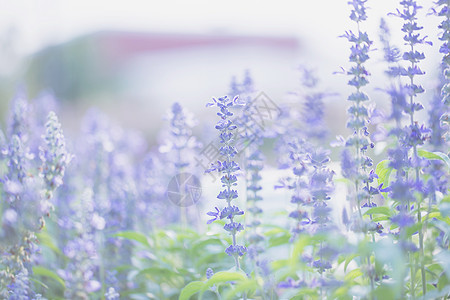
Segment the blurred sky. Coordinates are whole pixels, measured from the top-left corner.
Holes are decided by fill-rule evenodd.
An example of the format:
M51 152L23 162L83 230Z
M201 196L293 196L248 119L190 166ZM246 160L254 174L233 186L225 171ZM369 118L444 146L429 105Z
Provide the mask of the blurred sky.
M355 27L348 17L350 9L346 0L283 0L279 1L251 0L230 0L226 1L206 0L170 0L166 1L138 0L121 1L101 0L16 0L12 1L1 0L0 21L0 35L10 31L14 36L12 42L13 52L19 56L32 53L46 46L61 43L82 35L103 30L140 31L189 34L217 34L298 37L302 45L302 54L298 62L307 61L323 70L328 75L346 61L342 56L348 53L348 43L343 39L336 38L346 30ZM369 19L362 29L370 31L372 40L377 40L379 20L400 6L396 0L373 0L367 2ZM432 40L436 41L438 17L426 17L419 20ZM433 5L433 0L423 0L418 2L425 8L420 11L420 17L425 16ZM400 28L402 22L394 17L386 17L393 28ZM400 41L401 33L398 29L395 38ZM438 61L437 57L433 64Z
M46 0L1 0L0 27L4 30L12 26L19 35L17 50L21 53L30 53L50 44L66 41L78 35L103 29L107 29L196 33L218 33L272 35L307 35L320 45L329 45L329 38L333 39L342 33L343 29L351 26L348 19L349 9L346 0L323 0L319 1L301 0L266 1L262 0L230 0L226 1L206 0L193 0L189 1L179 0L158 1L138 0L121 1L101 0L78 0L74 1ZM368 2L369 27L378 26L379 18L399 6L396 0L373 0ZM432 5L432 0L419 1L426 8L421 12L425 14Z
M302 62L318 70L325 87L345 94L346 77L333 75L342 66L348 66L349 43L338 36L350 29L355 30L355 24L349 20L350 8L345 0L284 0L276 1L254 0L230 0L226 1L206 0L179 0L157 1L134 0L124 1L100 0L16 0L12 1L0 0L0 41L4 49L0 66L0 74L7 78L9 73L16 68L15 61L25 70L23 59L50 45L57 45L81 36L100 31L146 32L169 34L194 34L242 36L283 37L298 39L301 51L294 57L285 58L274 57L273 61L266 60L270 53L258 56L258 49L243 49L249 52L255 51L255 59L247 64L240 57L228 68L233 68L234 73L227 71L221 76L220 71L227 67L227 62L202 60L201 64L209 69L198 75L211 78L211 85L207 87L196 86L186 69L195 69L195 61L204 59L209 49L201 49L197 52L184 53L180 61L182 67L177 68L169 64L167 69L156 65L157 74L147 70L136 71L135 66L146 60L150 66L155 66L155 60L179 62L174 53L145 58L130 66L132 75L127 78L135 94L127 94L128 99L151 95L153 103L162 98L178 101L184 96L188 99L197 99L196 105L188 104L193 111L203 109L205 101L212 95L219 96L228 89L230 74L240 75L249 67L259 88L280 99L283 93L296 89L295 67ZM378 29L380 18L385 17L391 27L395 45L402 46L401 20L391 16L387 18L387 13L395 11L399 1L391 0L369 0L368 21L364 23L362 30L367 30L376 48L380 46L378 40ZM420 25L425 27L424 31L436 45L424 49L428 59L423 68L428 74L437 75L440 56L438 52L440 43L437 39L439 18L426 15L434 4L432 0L417 1L425 8L420 11ZM374 53L369 69L375 74L382 74L383 65L381 53ZM155 117L171 104L163 102L155 111ZM383 85L385 78L379 77L372 80L374 87ZM130 114L130 122L141 117ZM426 82L430 88L436 83L432 80ZM152 80L156 83L152 86L145 83ZM212 93L219 86L223 86L222 90ZM217 75L211 76L215 67ZM203 88L205 93L197 92ZM216 51L213 55L222 55Z

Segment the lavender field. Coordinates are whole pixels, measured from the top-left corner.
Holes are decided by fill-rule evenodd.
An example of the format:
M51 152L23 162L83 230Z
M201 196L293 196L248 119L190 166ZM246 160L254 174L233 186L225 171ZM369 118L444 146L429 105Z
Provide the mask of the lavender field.
M140 106L134 102L111 109L117 115L158 128L159 133L143 133L92 105L86 105L82 118L76 117L75 106L57 95L69 89L83 99L83 85L99 86L87 79L74 89L63 82L64 72L55 74L62 87L47 86L47 92L33 93L37 85L18 87L4 114L5 122L0 127L0 299L16 300L35 299L181 299L262 299L450 299L450 136L449 132L450 78L450 0L423 1L399 0L394 10L385 12L377 20L370 20L370 0L341 1L347 12L341 17L348 28L340 28L341 35L334 38L346 44L347 53L342 56L336 51L340 64L326 68L336 70L324 76L321 70L328 62L323 58L295 67L295 78L279 77L278 82L296 82L297 89L285 91L285 97L273 96L272 90L259 83L251 67L240 66L215 95L202 100L201 112L191 113L189 101L167 99ZM254 38L254 43L263 43L268 53L287 54L294 45L289 39ZM143 37L114 36L109 41L138 39L128 51L147 46ZM191 37L175 43L210 43L206 38ZM228 43L234 39L212 38L213 43ZM161 106L166 112L154 122L154 116ZM161 47L174 41L158 36ZM116 61L126 56L118 50L114 53ZM227 60L211 54L211 62L217 60ZM43 63L45 71L56 66ZM203 89L200 83L190 89ZM209 45L203 54L216 47Z

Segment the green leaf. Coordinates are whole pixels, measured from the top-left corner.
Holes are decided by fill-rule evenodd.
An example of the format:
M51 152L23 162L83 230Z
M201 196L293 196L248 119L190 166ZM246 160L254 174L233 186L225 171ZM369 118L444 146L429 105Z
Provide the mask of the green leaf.
M204 285L204 290L211 287L216 284L220 284L225 283L232 281L243 281L247 279L247 277L241 272L233 272L221 271L223 272L218 272L213 275Z
M148 247L150 247L150 244L147 237L143 234L138 232L132 231L122 231L112 235L115 237L121 237L129 240L133 240L138 242Z
M131 265L124 264L126 265L121 265L115 268L115 269L118 273L125 272L126 272L133 269L133 266Z
M374 222L386 221L390 220L390 218L386 216L382 216L378 217L375 217L371 220Z
M175 271L168 268L160 267L150 267L142 270L138 272L137 277L144 275L149 277L153 279L156 278L161 279L167 281L173 282L174 280L182 278L182 275Z
M340 297L343 297L347 295L348 291L348 287L344 286L342 286L340 287L335 290L333 295L339 299L343 299Z
M437 262L440 263L445 273L449 278L450 276L450 253L448 253L448 251L443 250L434 256Z
M310 296L306 299L317 299L318 294L318 290L314 288L310 288L304 287L299 290L294 297L290 298L290 300L301 300L305 299L305 296Z
M36 234L38 239L39 239L40 244L45 246L52 250L55 253L59 255L63 256L63 254L59 248L55 245L53 237L46 231L48 230L45 230Z
M431 219L435 218L439 219L441 217L441 213L439 212L432 212L430 213L425 216L427 219Z
M204 283L200 281L193 281L186 285L181 291L180 295L178 299L181 300L189 300L191 296L197 293L203 289Z
M422 222L418 222L413 225L409 227L406 228L406 236L409 237L416 233L417 232L422 228L423 224Z
M64 289L65 287L65 281L58 275L54 272L44 267L40 266L33 266L32 271L33 269L33 275L43 276L51 278L59 283Z
M226 293L225 293L223 298L226 299L235 299L238 294L243 292L247 292L247 296L249 296L249 293L253 293L259 286L256 280L252 279L253 280L245 279L247 280L243 281L236 285Z
M376 299L399 299L401 289L399 289L396 285L389 283L382 283L375 289L374 294L376 297Z
M348 265L353 259L359 256L359 254L353 254L349 256L348 256L345 261L344 268L344 272L346 272Z
M309 237L305 235L301 235L299 239L295 242L291 257L290 258L290 265L293 267L295 267L298 263L300 261L299 259L303 253L303 249L309 244L310 240L310 238Z
M367 210L364 214L364 215L379 214L385 215L389 217L391 217L393 214L392 210L388 207L384 206L379 206L381 207L373 207Z
M268 237L269 244L269 248L287 244L289 243L290 236L290 232L287 230L283 228L277 228L269 231L265 233L265 236Z
M376 169L375 171L378 176L378 185L383 184L382 188L387 188L389 185L389 179L392 172L393 168L389 166L390 161L388 160L383 160L377 164ZM381 192L382 195L386 200L388 196L389 195L385 192Z
M352 281L358 277L363 275L362 271L358 268L356 269L355 269L351 271L345 275L345 281Z
M421 149L418 150L418 155L429 160L440 160L446 163L448 168L450 168L450 158L445 153L439 152L431 152Z
M30 280L36 284L40 285L41 286L46 289L49 289L49 287L41 281L38 280L34 278L30 278Z
M446 286L450 285L450 281L448 277L447 277L445 273L442 273L438 280L438 282L437 287L439 291L443 290L445 286Z
M279 259L281 260L276 260L272 261L271 265L272 269L276 271L282 268L289 266L289 262L291 262L287 259Z
M450 203L446 202L441 202L439 206L440 213L441 213L443 217L447 218L450 217Z

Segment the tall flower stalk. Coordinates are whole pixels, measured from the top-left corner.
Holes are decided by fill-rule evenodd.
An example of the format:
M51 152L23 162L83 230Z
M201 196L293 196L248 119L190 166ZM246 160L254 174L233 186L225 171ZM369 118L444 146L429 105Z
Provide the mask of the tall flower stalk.
M442 86L441 93L442 101L446 108L440 118L443 125L446 129L445 137L448 142L450 139L450 120L448 110L449 112L450 100L450 7L450 0L437 0L436 4L438 8L437 15L445 19L440 23L439 27L442 31L439 38L443 43L440 48L440 53L443 53L442 64L444 81L444 85Z
M348 116L347 127L353 131L352 135L346 139L345 144L346 148L343 152L341 164L343 176L354 182L354 198L356 201L358 217L353 225L353 229L357 232L362 232L365 236L371 233L372 241L375 241L374 233L379 228L378 225L373 223L371 214L368 221L364 219L362 207L370 208L377 205L373 201L373 196L379 192L377 187L371 186L376 175L371 169L373 165L373 161L367 154L368 148L374 146L369 137L368 126L370 119L370 109L366 103L369 101L369 97L362 89L369 83L368 78L370 74L366 68L365 64L369 58L369 53L372 43L367 33L361 30L361 24L367 20L366 7L367 0L353 0L348 2L352 9L350 15L350 19L356 23L357 30L355 34L351 31L347 31L344 36L352 44L349 59L353 65L347 73L351 78L347 83L356 90L346 99L352 103L347 112ZM366 275L369 279L372 293L375 288L375 278L374 267L371 262L371 254L369 252L366 258L362 258L366 266Z
M417 97L424 92L424 88L415 81L416 77L425 74L418 65L425 57L424 53L417 50L417 46L423 44L432 44L426 40L426 37L421 37L419 32L423 27L419 26L417 22L417 14L420 7L415 0L404 0L399 2L402 8L392 15L398 16L405 21L401 30L404 34L403 40L409 49L403 53L403 59L406 63L410 63L408 67L398 67L398 75L406 78L408 82L404 86L409 103L405 103L405 111L409 116L409 126L404 128L403 143L406 150L412 150L405 176L407 181L409 181L409 169L410 167L414 177L412 184L412 190L417 192L419 196L415 196L411 197L416 206L417 216L417 222L422 223L422 214L421 207L423 203L425 192L423 188L423 181L420 176L421 170L426 163L418 154L418 146L422 145L427 137L428 131L423 125L419 126L415 116L416 111L423 109L423 105L416 101ZM422 294L426 295L426 277L424 261L424 238L423 229L419 228L418 232L419 236L419 263L421 272L422 284ZM415 273L411 264L411 284L413 284L413 278ZM407 199L407 214L410 209L411 200ZM411 286L412 292L414 298L414 286Z
M216 198L226 201L226 206L220 210L216 207L214 212L208 212L209 216L214 218L208 221L208 225L218 219L227 219L229 222L223 228L232 236L232 243L225 251L228 255L233 257L235 261L235 266L238 271L240 268L239 258L247 252L247 247L237 244L237 233L243 230L244 226L240 223L235 221L235 217L244 214L244 211L240 210L236 205L232 205L232 201L236 201L238 197L238 192L234 188L237 184L236 172L240 169L238 165L233 159L238 152L234 146L236 140L235 131L237 127L230 118L234 115L229 109L234 106L239 105L237 96L231 100L226 96L217 99L213 98L213 102L207 104L207 107L212 106L216 106L220 109L217 115L221 118L215 127L219 132L221 146L220 153L224 158L222 161L217 161L206 172L216 171L222 174L221 181L223 189Z
M192 133L192 129L197 123L190 112L177 102L172 105L165 118L170 122L169 133L163 144L159 147L159 151L163 154L165 159L167 162L168 175L171 177L178 175L182 176L186 175L191 177L191 174L184 173L188 171L194 173L194 163L193 159L196 150L200 149L200 144ZM178 204L180 209L180 220L183 227L186 227L188 223L188 206L196 203L182 203L184 202ZM189 178L183 178L187 180Z
M30 111L29 106L22 94L13 101L12 112L9 122L7 139L2 139L2 155L6 162L6 171L0 180L2 188L0 207L0 220L1 224L0 237L3 241L0 246L0 250L3 254L0 260L0 296L9 299L36 299L41 296L34 293L29 277L32 273L32 266L39 251L36 233L40 232L45 225L44 219L53 209L52 199L54 190L61 185L66 165L69 163L71 155L67 152L61 126L55 114L52 112L47 116L46 131L43 136L44 141L39 148L39 153L42 163L39 168L35 153L30 152L30 145L34 137L31 137L27 122L30 117Z
M352 103L348 111L348 115L347 128L351 129L353 133L346 141L345 145L348 149L352 148L356 158L351 164L354 170L350 170L343 165L344 176L354 181L355 187L357 207L359 216L362 222L362 217L361 206L364 204L372 205L367 192L362 188L367 187L368 170L372 165L372 159L365 154L369 147L374 147L369 138L369 133L367 129L369 118L369 107L363 103L369 102L369 96L361 89L369 83L367 78L370 74L363 64L369 59L369 53L372 42L366 33L361 31L360 24L367 19L365 4L368 0L354 0L348 3L352 6L352 11L350 17L357 25L357 32L347 31L344 37L348 39L351 44L351 53L349 59L353 64L351 68L347 73L351 78L347 83L357 89L346 99ZM344 150L344 157L350 158L346 152L351 150Z

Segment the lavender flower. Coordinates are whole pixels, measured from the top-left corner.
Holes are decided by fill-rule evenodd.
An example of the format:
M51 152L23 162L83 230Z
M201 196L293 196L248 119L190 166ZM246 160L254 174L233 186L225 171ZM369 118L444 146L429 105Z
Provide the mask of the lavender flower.
M296 209L289 214L289 217L294 219L296 223L292 230L291 241L294 241L300 233L307 231L305 226L311 223L311 218L309 214L305 209L305 206L309 206L312 202L312 197L308 188L308 179L309 171L307 167L308 161L308 151L306 150L305 141L301 139L299 139L288 144L289 150L290 165L292 168L293 176L285 179L284 187L294 191L290 202L296 205Z
M148 153L140 163L139 162L137 181L138 195L135 224L136 228L143 231L159 226L168 222L175 221L178 217L173 213L167 209L165 193L167 187L161 179L160 174L164 173L165 167L164 163L161 158L154 153ZM161 216L165 217L161 220Z
M314 71L304 66L299 66L298 69L300 73L300 85L301 89L290 93L293 97L294 102L282 107L281 112L275 125L275 129L277 137L276 151L280 154L277 157L280 169L290 168L291 159L289 157L290 148L289 144L298 142L298 137L309 140L313 139L318 142L324 142L328 135L328 131L324 119L324 98L334 95L331 93L323 92L319 87L319 81Z
M14 281L8 287L10 295L9 294L8 300L28 300L30 295L29 294L30 285L27 271L25 269L15 277Z
M372 42L369 38L367 33L360 31L360 23L367 19L365 1L353 0L355 1L348 2L352 8L350 19L357 23L358 32L356 33L349 31L344 35L352 45L349 60L355 65L346 73L352 77L348 83L356 89L347 99L352 103L348 111L348 118L347 127L353 131L353 135L346 139L345 146L349 148L353 148L355 153L353 154L348 150L344 150L342 154L341 167L343 175L355 183L355 195L359 217L359 222L363 222L362 218L361 207L364 205L371 205L371 201L372 195L377 193L376 188L369 185L374 181L369 174L371 174L370 169L373 165L372 160L366 153L369 147L373 148L374 144L370 140L367 126L369 122L371 109L363 103L369 101L369 96L361 90L369 83L367 78L370 74L363 64L369 59L369 53ZM362 228L362 226L357 225L353 228Z
M26 99L25 91L20 88L16 95L12 100L10 113L8 114L7 131L7 135L10 139L14 135L16 135L24 141L25 143L28 142L30 125L29 123L30 115L30 108Z
M159 151L164 155L163 159L165 164L165 173L170 179L189 170L189 174L197 173L194 158L201 145L193 134L192 129L197 123L192 114L189 112L178 103L174 103L171 108L166 117L170 124L169 133L164 142L164 144L159 147ZM186 203L179 203L179 219L183 227L195 220L188 220L190 210Z
M333 261L337 255L337 250L332 247L326 240L326 235L336 234L335 227L330 217L331 208L329 207L327 202L331 199L330 194L334 188L332 179L335 172L328 168L327 166L330 161L329 156L329 151L319 148L311 149L308 155L309 162L311 166L310 179L308 183L310 192L312 199L312 204L311 226L311 232L318 235L317 249L315 253L316 258L312 263L312 267L316 268L320 274L331 268ZM327 287L329 281L323 278L320 284L321 289Z
M48 213L52 209L52 205L49 201L53 195L53 191L63 183L63 179L66 166L70 161L72 157L67 151L64 137L62 129L55 112L50 112L48 116L48 120L46 124L46 132L44 136L45 146L40 148L40 152L39 155L42 162L41 171L41 176L44 180L45 186L45 191L44 198L41 205L44 213Z
M350 17L357 25L357 32L347 31L344 36L352 44L349 60L353 65L347 73L351 78L347 83L356 90L346 99L352 103L347 112L348 118L347 127L353 131L352 135L346 139L345 146L354 151L344 150L342 157L341 166L342 172L350 181L354 182L354 190L349 199L353 199L357 206L358 218L350 217L354 220L354 224L350 227L355 231L360 231L365 234L369 233L369 229L376 226L370 221L363 220L362 206L372 206L372 196L378 192L376 187L370 186L373 181L371 169L373 165L373 160L367 155L368 147L373 148L374 146L370 139L370 135L367 127L371 116L371 110L366 103L370 100L368 95L362 90L369 82L368 77L371 73L366 69L365 64L369 58L369 52L373 43L366 32L361 31L361 24L367 19L366 10L366 0L355 0L348 2L352 9ZM370 281L370 288L372 292L375 288L374 280L375 274L366 270L365 274ZM370 252L363 261L367 261L366 269L370 270L373 268L370 262Z
M230 94L233 95L239 95L239 98L245 103L250 103L253 99L254 94L256 90L254 86L254 83L249 70L246 70L244 75L244 79L240 82L236 81L236 77L233 77L231 82L230 85Z
M9 299L34 298L34 293L28 279L34 259L39 252L38 243L35 233L40 231L44 226L44 218L49 212L51 205L52 192L61 184L64 168L68 161L64 155L59 156L60 153L65 153L64 139L55 115L53 114L49 125L52 129L47 131L45 138L44 154L40 157L46 157L39 169L41 177L47 176L42 181L38 175L38 166L35 160L35 156L30 152L30 146L34 138L30 137L27 122L30 111L28 104L22 95L14 100L8 126L8 141L2 139L2 158L7 160L7 167L6 174L1 178L3 198L7 200L0 204L1 227L0 236L4 242L0 247L0 252L8 254L1 257L1 265L7 269L0 271L0 281L7 284L12 294ZM4 296L7 291L1 286L0 295ZM36 294L36 299L41 297ZM50 183L54 178L55 182Z
M384 57L385 61L391 64L396 63L401 59L401 54L400 50L396 47L391 45L390 41L391 37L390 31L388 26L384 18L381 18L380 23L380 39L383 45Z
M301 67L298 69L302 72L301 81L304 89L303 96L304 100L302 112L302 116L304 128L307 128L306 133L306 137L310 139L314 138L320 141L325 139L328 134L328 130L324 121L324 113L325 107L324 102L324 98L332 94L323 92L317 90L319 81L312 70L310 70L305 67Z
M402 57L405 62L409 63L409 67L399 66L391 70L392 75L406 77L408 83L403 86L401 91L403 101L397 104L399 109L402 109L404 114L409 115L409 125L401 128L400 119L396 119L397 129L391 130L390 134L397 137L400 145L397 149L390 151L391 157L391 166L397 169L397 180L390 185L390 194L392 198L401 202L399 215L393 217L391 220L400 226L400 244L405 245L409 242L405 240L404 231L404 227L410 225L415 221L414 217L410 214L409 208L412 203L416 202L417 208L417 221L422 223L421 206L425 196L423 187L424 183L420 176L422 167L426 166L428 162L418 156L418 146L422 145L426 139L428 139L429 130L415 120L415 112L424 108L416 99L424 91L423 87L415 82L416 77L425 74L418 65L420 61L425 60L425 55L417 50L417 46L421 44L430 44L425 37L421 37L419 31L423 28L417 24L417 11L421 8L416 1L410 0L399 1L403 9L397 9L396 13L391 14L404 19L404 24L401 30L405 33L403 38L406 43L408 50L404 52ZM419 229L420 265L422 280L422 294L426 294L425 267L423 262L424 254L423 249L424 237L422 229ZM414 180L410 179L410 170L414 170ZM415 272L411 261L411 275ZM405 198L405 194L409 194L409 197ZM412 150L411 156L407 153ZM415 296L413 290L412 295Z
M209 279L214 275L214 273L212 269L211 268L207 268L206 273L206 278Z
M119 292L118 294L113 287L110 287L107 292L106 294L105 292L105 300L119 300L120 298Z
M262 232L260 217L263 212L259 204L263 199L261 195L262 188L260 182L262 178L260 173L264 165L264 157L260 149L262 147L267 128L263 128L254 117L260 113L257 102L256 104L253 98L255 90L253 86L253 82L247 70L243 83L238 86L236 82L232 89L238 89L239 95L239 99L246 104L239 116L235 121L238 128L237 138L243 149L239 149L239 153L244 153L245 157L246 185L246 194L247 208L246 227L247 229L245 238L249 245L247 250L249 261L252 266L255 276L263 276L264 284L269 290L270 287L268 283L270 279L260 267L263 265L261 255L264 250L264 236ZM235 185L237 180L234 175L231 179ZM264 294L265 292L262 287L260 293Z
M102 114L96 111L90 111L85 118L84 129L86 145L79 151L79 155L84 158L87 163L82 164L86 167L82 174L85 185L93 190L93 211L91 218L97 214L99 218L103 218L105 222L103 230L96 230L94 237L97 245L101 245L101 263L104 267L99 274L100 278L106 278L106 271L111 271L119 265L131 264L132 245L130 241L119 239L112 237L114 233L132 228L135 220L136 201L138 196L134 174L133 166L136 153L141 153L141 147L132 147L140 144L139 138L132 134L113 124ZM126 282L125 274L120 274L119 282L125 284ZM115 286L115 290L120 290L120 286ZM99 223L93 225L99 226Z
M60 275L66 282L65 297L70 298L77 297L83 299L88 299L90 293L97 291L101 288L98 274L99 268L98 245L95 237L97 229L93 226L92 220L95 213L94 208L92 189L87 188L79 194L80 195L69 204L72 212L71 228L72 238L63 245L63 254L70 259L64 270L60 271Z
M443 104L446 106L440 118L443 126L446 130L446 140L449 141L450 139L450 119L448 114L450 102L450 53L449 49L450 39L450 26L449 5L448 1L442 0L436 1L437 9L436 14L441 17L444 17L444 20L440 23L439 28L442 32L439 38L443 43L440 48L440 51L443 55L442 63L443 75L445 81L441 89L441 95Z
M164 142L159 148L160 152L168 156L173 156L168 158L170 164L173 164L174 172L182 172L189 167L193 165L193 161L189 161L189 158L193 157L194 152L199 149L200 145L192 133L192 128L198 123L189 112L178 103L177 102L172 105L170 110L165 117L170 123L169 135Z
M226 158L222 161L218 161L206 172L216 171L223 174L221 180L223 189L216 198L226 200L227 206L220 211L221 217L226 217L230 222L223 227L229 232L232 237L232 243L225 251L229 256L233 256L235 260L236 269L240 269L239 257L244 255L247 250L245 246L238 245L236 241L236 234L243 230L243 226L240 222L235 222L234 218L237 214L241 214L239 209L232 209L231 202L238 197L237 190L233 189L237 180L234 173L240 169L237 163L233 159L237 153L237 151L234 146L235 139L234 130L238 127L229 118L234 115L229 109L234 106L239 105L237 96L231 100L226 96L217 99L213 98L213 102L207 104L207 106L217 106L219 109L218 116L222 119L214 126L220 133L220 141L223 145L220 149L220 154ZM209 215L213 216L214 212Z

